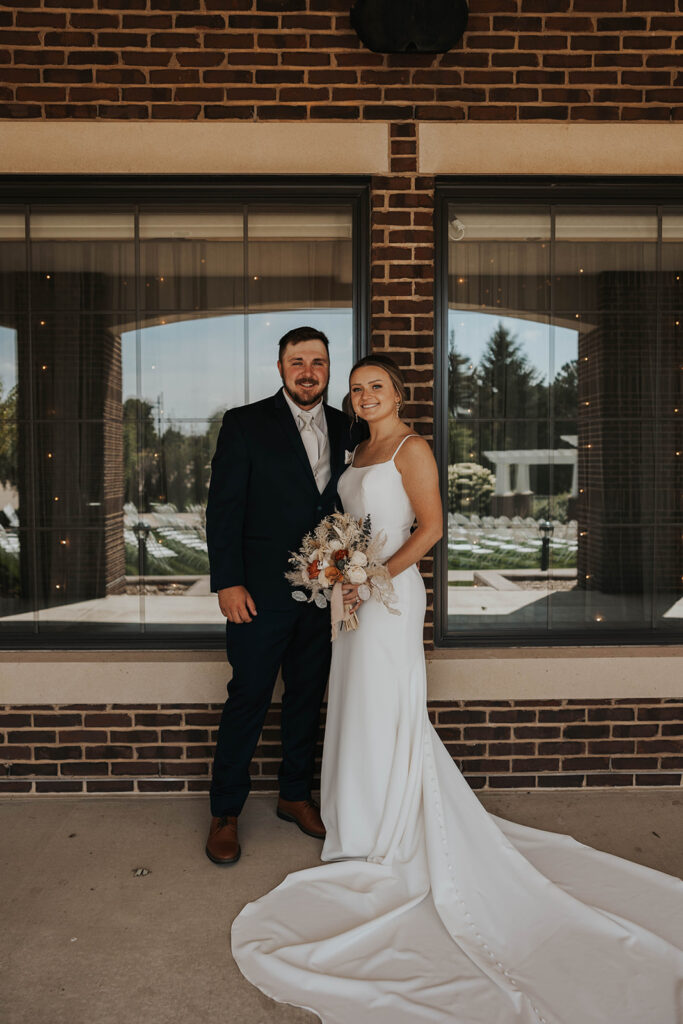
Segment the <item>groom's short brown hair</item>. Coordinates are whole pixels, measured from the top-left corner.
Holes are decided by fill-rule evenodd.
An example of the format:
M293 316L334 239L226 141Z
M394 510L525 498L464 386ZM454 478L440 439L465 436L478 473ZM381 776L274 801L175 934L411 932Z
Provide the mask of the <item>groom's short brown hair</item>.
M285 348L290 344L295 345L301 342L309 340L321 340L329 354L329 341L326 335L321 331L309 326L303 326L291 330L285 333L281 338L279 342L279 358L281 362Z

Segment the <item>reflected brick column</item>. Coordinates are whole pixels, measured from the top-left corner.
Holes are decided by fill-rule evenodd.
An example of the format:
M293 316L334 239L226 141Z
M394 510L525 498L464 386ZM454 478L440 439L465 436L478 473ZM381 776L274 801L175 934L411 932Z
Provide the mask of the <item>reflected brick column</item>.
M123 590L125 569L122 514L123 488L121 377L121 339L109 328L109 318L65 312L53 312L35 317L30 338L20 335L18 342L19 364L19 485L21 527L32 526L31 537L22 532L21 549L22 594L43 607L97 598ZM34 424L29 424L29 411L32 403ZM33 397L28 394L33 378Z
M579 336L579 491L577 513L579 534L578 585L606 593L660 593L664 608L671 603L669 596L683 592L683 545L681 539L682 495L681 412L676 413L681 360L672 283L665 276L646 274L604 274L600 284L601 311L594 315L592 328Z

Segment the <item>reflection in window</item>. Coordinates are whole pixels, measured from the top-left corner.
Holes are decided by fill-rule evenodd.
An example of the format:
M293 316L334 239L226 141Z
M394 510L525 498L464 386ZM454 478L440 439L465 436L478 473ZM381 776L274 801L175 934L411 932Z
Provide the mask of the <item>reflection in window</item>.
M7 638L28 634L133 637L141 633L177 635L183 630L220 631L223 623L209 589L204 516L212 456L224 409L267 397L281 385L276 367L278 338L289 328L306 324L319 327L331 340L332 374L329 401L340 405L353 356L351 204L280 208L271 204L171 208L151 203L145 206L0 208L0 613Z
M521 207L515 210L452 203L448 219L448 539L447 632L463 637L534 637L681 629L683 625L683 550L681 542L682 424L680 313L683 302L683 218L679 212L644 208Z

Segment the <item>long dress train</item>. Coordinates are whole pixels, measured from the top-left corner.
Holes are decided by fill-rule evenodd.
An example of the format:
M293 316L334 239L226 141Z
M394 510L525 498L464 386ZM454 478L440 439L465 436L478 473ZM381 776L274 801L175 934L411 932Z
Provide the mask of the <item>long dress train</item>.
M683 1021L683 883L673 877L591 849L568 837L508 822L484 811L430 724L426 709L426 677L422 638L426 591L415 565L394 578L400 617L371 600L360 608L361 628L334 641L323 762L321 805L327 832L322 857L329 864L291 874L274 890L243 909L232 926L232 952L244 975L270 997L314 1011L325 1024L679 1024ZM373 530L386 532L385 556L397 550L408 536L415 516L393 460L368 467L348 467L338 486L345 509L357 516L371 513Z

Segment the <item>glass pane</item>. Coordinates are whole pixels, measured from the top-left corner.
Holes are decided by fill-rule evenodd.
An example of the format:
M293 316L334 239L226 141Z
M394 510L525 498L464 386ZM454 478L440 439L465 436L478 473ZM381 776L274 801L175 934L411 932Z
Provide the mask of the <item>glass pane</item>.
M657 235L658 229L656 211L578 209L557 211L555 217L555 243L553 255L553 307L557 311L629 310L643 312L649 307L656 308Z
M315 310L301 309L250 314L247 321L248 343L248 393L250 401L255 401L275 393L281 386L281 379L277 370L278 346L279 339L291 329L305 325L311 326L325 334L330 343L330 382L328 390L327 401L336 408L341 408L343 400L348 391L348 380L353 361L353 311L346 308L336 309L316 308Z
M352 228L351 213L348 208L325 207L318 209L292 207L285 210L265 207L259 207L249 211L248 280L248 303L250 311L265 310L269 311L350 308L352 303Z
M243 211L238 208L219 208L211 210L161 210L154 208L142 208L140 216L141 258L141 306L147 310L200 310L211 309L242 310L244 303L244 276Z
M33 606L30 596L27 592L24 565L24 553L29 540L27 532L19 529L19 519L11 503L7 501L0 513L0 617L4 619L9 616L20 615L28 612L31 619ZM3 502L7 495L3 495Z
M16 326L12 326L0 325L0 421L8 416L14 417L16 413L7 405L8 401L16 403L15 391L17 383L17 359L18 331ZM13 318L14 325L16 325L17 320Z
M120 417L122 366L121 362L122 336L135 321L131 314L80 314L75 311L38 314L32 321L31 348L33 363L29 370L28 361L29 346L26 337L19 337L20 376L28 382L32 371L34 383L33 392L36 418L56 421L63 417L85 420L102 418L106 414Z
M159 429L172 422L198 419L205 420L222 413L230 407L247 402L247 381L245 369L246 346L244 316L240 314L214 314L204 312L192 314L148 314L139 332L140 374L139 398L151 407L151 413ZM137 362L125 356L124 361L124 401L137 395ZM132 332L123 338L132 344L124 350L129 353L138 340Z
M579 524L576 586L571 590L552 597L552 629L584 627L588 626L597 630L609 628L650 628L652 621L653 560L653 530L635 526L607 525L598 523L592 528L584 531Z
M658 225L657 214L654 209L636 211L629 208L617 208L601 210L595 208L569 209L558 208L555 212L555 238L557 242L570 241L592 242L615 241L647 241L656 242L658 237Z
M135 219L132 209L36 208L31 212L34 317L0 306L0 609L6 636L43 635L136 636L144 632L176 638L179 631L221 631L225 623L211 594L204 522L211 461L224 410L274 393L281 386L276 367L279 337L293 327L312 323L329 337L333 370L329 400L341 405L353 356L351 207L305 208L257 206L250 226L256 278L267 284L261 308L245 313L246 247L243 239L244 207L177 208L144 205L139 220L141 280L135 278ZM25 266L20 265L23 212L4 219L0 208L0 267L12 301L28 292Z
M449 243L449 304L458 309L500 310L501 315L512 315L521 310L548 310L550 303L550 243L533 244L527 243L469 242L463 241Z
M38 526L94 526L122 513L120 498L122 471L121 453L122 427L120 412L118 418L107 421L80 421L61 419L57 421L36 421L31 432L24 420L18 423L19 448L26 451L32 438L35 439L36 484L34 488L20 476L19 486L20 508L34 508Z
M552 360L552 336L548 322L538 314L535 318L505 317L450 308L448 317L449 333L449 412L457 418L479 417L512 418L522 416L548 418L548 383ZM561 347L561 355L565 355L565 347Z
M459 309L497 309L503 314L513 314L518 310L545 310L549 307L550 287L550 251L551 221L549 209L532 208L516 211L505 208L483 208L452 205L449 209L449 305Z
M133 210L111 210L80 207L72 210L33 209L30 218L31 250L31 292L33 308L40 311L61 310L97 310L134 309L136 304L135 287L134 224Z
M680 211L664 215L666 241L658 257L656 209L560 209L555 212L555 240L546 247L552 251L552 317L548 324L540 304L520 317L519 290L517 317L473 312L466 303L491 303L492 270L481 293L484 259L508 261L511 272L541 221L522 231L528 211L511 212L506 221L495 207L487 217L475 211L468 226L464 213L449 223L448 477L449 627L465 633L506 634L575 630L680 629L683 555L683 366L681 333L683 232ZM465 259L468 244L476 254L478 281L471 295ZM514 588L536 590L536 601L528 602ZM516 544L499 531L518 531ZM499 576L474 577L482 568ZM515 612L501 614L506 601Z
M547 599L550 586L544 567L544 547L537 523L531 520L514 522L507 517L477 517L457 515L449 516L448 601L449 628L469 632L481 630L512 633L536 628L545 630L547 623Z
M4 317L9 311L26 309L27 295L27 249L25 243L25 215L23 210L13 211L3 211L0 207L0 316ZM3 318L2 325L7 322Z

